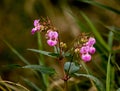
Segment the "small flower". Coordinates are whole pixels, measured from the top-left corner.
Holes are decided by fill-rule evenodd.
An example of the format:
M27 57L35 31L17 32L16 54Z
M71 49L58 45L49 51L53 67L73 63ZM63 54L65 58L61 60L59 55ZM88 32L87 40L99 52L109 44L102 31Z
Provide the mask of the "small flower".
M34 20L34 27L31 31L32 34L36 33L35 32L40 30L41 26L39 22L41 20Z
M34 28L31 30L31 34L33 35L37 30L38 29Z
M91 36L86 44L89 46L93 46L96 42L95 38L92 37Z
M89 48L89 52L90 54L94 54L96 50L93 46Z
M81 46L80 53L82 54L90 52L89 51L89 46L83 46L82 48Z
M84 54L83 55L82 53L81 58L84 62L89 62L91 59L91 55L88 53Z
M39 26L39 21L41 20L34 20L34 24L35 28L37 26Z
M48 30L48 37L52 39L52 38L56 38L54 39L58 38L58 33L56 31Z
M47 42L49 46L53 46L57 45L58 41L58 33L57 32L50 29L49 29L46 34L45 37L46 35L46 39L48 39Z
M50 40L47 40L48 45L51 46L55 46L57 44L57 40L53 40L49 39Z

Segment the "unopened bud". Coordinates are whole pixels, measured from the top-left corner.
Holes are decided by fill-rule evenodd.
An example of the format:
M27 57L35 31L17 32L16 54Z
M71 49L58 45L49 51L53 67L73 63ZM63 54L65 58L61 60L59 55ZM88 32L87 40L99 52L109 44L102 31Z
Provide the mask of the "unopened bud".
M60 47L63 48L67 48L67 47L66 43L60 42Z
M77 54L80 53L80 49L78 48L77 48L73 51Z
M43 25L41 25L40 29L42 32L45 28Z

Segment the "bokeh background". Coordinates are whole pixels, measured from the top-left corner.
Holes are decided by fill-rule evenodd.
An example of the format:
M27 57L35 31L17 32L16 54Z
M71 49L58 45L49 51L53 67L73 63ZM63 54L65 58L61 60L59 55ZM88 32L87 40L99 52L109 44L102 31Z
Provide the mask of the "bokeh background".
M37 34L33 35L31 35L31 30L33 27L33 22L35 19L39 19L41 17L49 17L51 20L54 26L60 31L62 40L68 44L82 31L83 31L80 27L78 20L79 22L79 20L86 25L85 27L89 29L89 28L82 16L81 17L80 11L83 11L89 18L93 23L98 30L100 34L101 34L105 41L107 41L107 39L109 31L105 26L112 26L117 27L119 32L120 32L120 1L118 0L93 0L95 1L108 6L115 9L119 11L118 13L113 12L109 10L102 8L83 2L79 0L0 0L0 74L2 79L6 80L10 80L10 81L23 83L20 79L21 76L27 77L29 78L39 86L40 85L41 86L35 77L33 77L34 74L28 70L20 69L12 69L12 70L6 67L6 65L10 64L14 64L25 65L19 58L19 57L14 54L6 44L3 40L7 41L14 48L25 58L32 64L38 64L38 54L32 52L27 50L29 48L33 48L37 49L38 48L37 39ZM104 65L108 62L102 62L101 64L101 60L98 51L94 57L94 58L97 62L96 63L104 71L102 72L98 70L97 71L95 64L93 67L93 63L88 63L88 66L92 69L96 76L100 77L104 79L105 79L105 76L106 70L104 70ZM120 37L116 37L118 38L114 41L114 44L113 49L118 50L120 50ZM42 42L44 46L43 47L44 51L45 50L51 51L52 50L46 43L44 36L42 36L43 40ZM120 66L120 53L117 53L115 57L116 57L116 61L119 66ZM45 64L47 65L51 65L59 69L55 64L54 62L49 62L45 60ZM117 84L116 89L119 85L120 87L120 82L116 80ZM117 77L116 79L119 78L119 71L116 73ZM97 75L101 74L101 76Z

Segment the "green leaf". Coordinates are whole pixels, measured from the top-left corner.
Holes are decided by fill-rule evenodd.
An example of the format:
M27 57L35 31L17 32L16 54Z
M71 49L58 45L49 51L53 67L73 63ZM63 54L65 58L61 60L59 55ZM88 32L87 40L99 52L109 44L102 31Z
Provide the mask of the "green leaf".
M59 57L60 54L56 53L50 53L48 54L54 57Z
M99 91L105 91L104 87L101 81L97 78L91 75L86 74L82 74L74 73L75 76L80 77L82 77L80 76L88 78L94 81Z
M93 5L98 7L101 8L108 10L114 13L120 14L120 10L115 9L106 5L100 3L92 0L77 0L79 1Z
M37 86L32 82L27 79L23 78L23 79L27 85L31 87L31 89L32 87L34 91L43 91L39 88L37 87L39 86Z
M60 54L49 52L44 51L35 49L28 49L28 50L38 53L51 57L55 58Z
M67 73L71 75L72 74L76 72L80 69L80 66L79 65L74 63L75 62L66 62L64 65L64 69Z
M55 70L52 68L39 65L28 65L21 67L24 68L30 68L34 70L40 71L42 73L51 75L55 73Z

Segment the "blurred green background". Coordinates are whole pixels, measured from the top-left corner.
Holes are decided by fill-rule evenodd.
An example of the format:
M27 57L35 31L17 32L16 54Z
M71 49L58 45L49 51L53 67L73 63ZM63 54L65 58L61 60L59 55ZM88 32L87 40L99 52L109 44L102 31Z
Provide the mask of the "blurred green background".
M82 2L81 0L0 0L0 68L1 66L0 71L2 79L9 80L15 82L19 82L21 76L25 76L32 79L32 80L38 84L37 80L34 79L32 73L28 71L19 69L15 69L13 70L6 68L6 65L10 64L14 64L25 65L9 48L3 41L4 40L5 40L10 44L24 57L31 63L34 64L38 64L38 60L37 59L38 55L34 53L27 50L29 48L33 48L37 49L38 48L37 39L37 34L33 35L31 35L31 30L33 27L33 22L35 19L39 19L41 17L49 17L51 20L53 24L60 32L62 37L62 41L67 43L68 45L78 34L82 31L83 31L79 25L84 24L86 29L87 29L91 32L92 32L83 18L80 13L80 11L83 11L89 18L93 23L99 32L107 43L107 39L109 31L105 26L113 27L117 28L117 31L120 32L120 0L93 0L95 1L102 4L110 7L113 8L119 11L110 10L112 11L97 6L94 4ZM113 50L120 50L120 36L114 35L117 36L113 42ZM47 46L43 35L43 49L46 50L51 51L51 48ZM94 57L98 64L98 66L102 59L100 59L99 53L98 51ZM96 68L90 65L93 65L93 63L88 64L95 73L96 77L98 72L99 75L100 74ZM120 67L120 60L119 62L120 57L120 53L118 52L115 57L117 63ZM54 62L51 62L45 61L46 65L50 65L50 64L54 65ZM103 79L105 79L105 70L102 75L103 75ZM120 74L120 72L119 71L116 73L118 78ZM104 68L103 64L99 66L104 69ZM79 22L80 21L83 23L79 24ZM120 87L120 83L118 83L119 85ZM88 1L90 0L85 0Z

